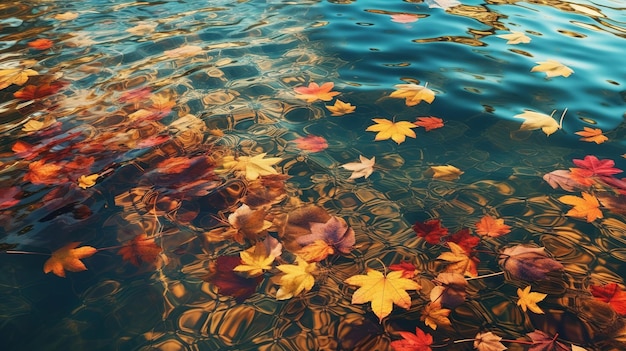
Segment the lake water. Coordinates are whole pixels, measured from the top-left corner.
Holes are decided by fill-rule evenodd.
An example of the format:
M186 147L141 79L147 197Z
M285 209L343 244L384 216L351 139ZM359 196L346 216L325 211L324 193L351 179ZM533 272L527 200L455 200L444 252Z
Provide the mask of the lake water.
M571 1L460 0L248 1L4 0L0 6L0 88L0 334L4 350L394 350L405 333L418 329L432 336L432 350L496 350L500 343L511 350L553 350L622 350L626 349L625 291L626 231L625 129L626 95L626 4L623 0ZM363 295L367 298L387 283L382 299L392 294L390 266L410 262L403 278L421 287L407 290L411 301L403 308L397 299L390 314L380 318L380 309L352 299L358 287L348 278L377 271L388 276ZM300 275L315 282L290 298L276 299L290 287L282 271L302 256L307 234L323 240L323 248ZM273 257L247 279L232 270L256 246L258 258ZM450 233L429 241L411 227L437 223ZM351 173L361 156L375 162L370 175ZM421 117L437 117L442 124L431 129L413 124ZM525 306L522 289L546 295ZM486 231L476 224L489 218L500 233ZM357 108L332 115L338 100ZM386 123L392 130L376 140L378 124ZM442 282L441 273L453 274L458 282ZM445 315L424 319L431 307ZM419 92L432 101L410 101ZM432 289L447 289L443 295L431 296ZM554 62L546 72L538 62ZM515 254L516 246L535 253Z

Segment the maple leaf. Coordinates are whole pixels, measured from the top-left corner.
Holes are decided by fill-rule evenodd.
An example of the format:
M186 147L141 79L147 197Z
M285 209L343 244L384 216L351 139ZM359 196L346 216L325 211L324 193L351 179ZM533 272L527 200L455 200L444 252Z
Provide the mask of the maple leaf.
M40 121L32 119L23 125L22 131L26 132L27 133L36 132L50 127L58 123L56 119L52 117L47 117L42 121Z
M454 166L450 165L444 165L442 166L430 166L428 170L424 173L428 176L430 176L436 179L449 180L454 180L459 178L464 172Z
M373 169L375 164L375 156L369 159L361 155L359 156L360 162L352 162L341 165L342 168L352 171L352 173L349 179L356 179L362 177L367 178L373 173Z
M440 254L437 258L449 262L448 266L447 266L445 271L451 273L457 273L465 275L471 277L477 277L477 272L476 263L470 258L464 248L460 246L453 242L448 242L448 246L450 247L451 251Z
M592 222L598 218L603 218L603 214L599 208L600 205L598 200L595 196L591 194L586 192L582 192L582 198L575 196L571 195L567 195L559 197L559 201L569 205L575 206L567 212L565 216L570 216L580 218L585 218L587 222Z
M523 289L517 288L517 294L519 298L516 304L521 307L524 312L528 310L538 314L544 314L543 310L536 303L542 301L547 295L543 293L531 292L531 287L530 285Z
M486 235L490 237L498 237L507 234L511 231L511 227L505 224L503 219L497 219L489 215L484 215L476 225L476 233L482 235Z
M323 240L325 241L339 251L345 254L350 253L355 243L355 234L353 229L347 225L346 221L343 218L332 216L324 223L310 222L310 228L311 234L302 236L297 239L298 244L305 246L310 244L317 240Z
M527 280L531 281L545 279L548 272L550 272L563 269L563 265L555 260L547 256L543 247L533 247L521 245L517 245L503 250L499 263L503 269L515 277L519 279Z
M40 160L33 162L29 163L29 171L24 176L22 180L29 181L34 184L40 185L44 185L57 184L65 181L66 179L65 175L61 174L62 167L63 166L51 163L48 163L44 160Z
M275 157L265 158L266 153L262 153L253 157L245 156L239 156L237 159L232 156L225 156L223 159L223 168L230 170L234 170L243 173L248 180L254 180L261 176L276 174L279 174L272 166L281 161L282 161L282 158Z
M15 98L26 100L33 100L42 98L56 93L66 85L62 82L53 82L51 83L45 83L41 85L27 85L13 94Z
M276 256L275 256L268 252L265 246L262 242L258 242L256 245L244 251L240 252L240 256L242 263L234 268L233 271L241 273L244 277L250 278L262 275L264 271L271 269Z
M376 118L372 120L377 124L368 127L366 131L378 132L375 138L376 141L391 139L397 143L400 144L405 141L406 137L416 138L415 132L410 129L418 127L413 123L405 121L393 122L387 119Z
M413 123L419 127L424 127L426 131L430 131L434 129L440 128L444 126L443 120L440 118L430 116L432 117L418 117L416 121L416 122Z
M573 179L570 171L566 170L556 170L551 172L544 175L543 178L552 188L556 189L559 187L566 191L572 192L584 185Z
M62 21L66 21L75 19L79 16L78 13L73 12L69 11L71 12L67 12L55 15L56 16L53 16L54 19Z
M248 184L246 195L242 198L242 202L252 207L258 207L266 205L270 205L279 202L286 197L285 181L290 176L282 174L261 176Z
M562 128L562 127L552 116L528 110L524 110L522 114L515 115L514 118L520 118L525 119L521 126L519 130L533 130L540 129L548 136L552 134L558 130Z
M267 212L263 209L251 209L248 205L244 204L228 216L228 221L232 228L231 228L234 232L234 238L239 242L243 242L244 237L250 240L254 240L259 236L265 234L265 231L273 224L265 219Z
M574 170L579 169L589 171L589 176L611 176L623 172L622 170L614 167L615 163L612 159L605 159L599 160L596 156L590 155L586 155L582 160L578 159L572 159L573 163L579 168L574 168L570 170Z
M89 246L78 247L81 242L72 242L53 252L51 256L44 264L43 271L47 273L51 272L60 277L65 277L65 271L76 272L87 270L86 266L84 264L80 259L86 258L91 256L97 252L96 248Z
M329 147L326 139L320 136L310 135L304 137L300 137L294 140L293 141L299 149L304 151L315 152L319 152L324 150Z
M323 260L330 255L334 254L335 250L334 250L333 246L329 245L325 240L320 240L318 239L307 245L298 250L296 254L304 259L308 262L318 262Z
M496 335L491 332L484 333L479 333L475 336L474 347L476 349L479 351L502 351L508 349L500 341L502 338Z
M335 95L341 94L338 92L332 91L334 84L333 82L329 82L323 83L320 87L316 82L311 82L308 87L303 86L294 88L294 91L297 93L295 97L299 99L304 100L310 103L319 100L327 101L331 101Z
M366 275L355 275L345 280L345 283L359 287L354 293L351 300L352 304L360 304L370 302L373 313L379 318L379 322L391 313L394 304L402 308L409 309L411 305L411 299L406 290L418 290L422 287L415 281L402 277L403 273L400 271L394 271L390 272L386 275L378 271L369 268Z
M331 112L331 116L341 116L347 114L353 113L355 111L356 107L356 106L351 105L350 103L346 103L338 99L336 99L334 104L332 105L326 105L325 107Z
M463 274L457 273L449 273L443 272L438 274L434 282L441 285L434 286L430 293L430 298L431 302L440 302L442 306L454 308L465 302L467 295L466 287L469 285Z
M298 295L304 291L309 291L313 286L315 281L312 273L316 271L317 267L315 262L309 263L301 257L296 256L296 261L297 265L286 264L278 265L277 267L283 274L278 277L278 283L280 287L276 293L276 298L279 300L284 300Z
M423 237L425 240L427 242L434 245L440 243L442 237L448 235L448 229L441 226L441 221L438 219L431 219L424 222L417 221L412 228L416 233L419 237Z
M595 142L596 144L600 144L608 140L608 138L604 135L603 134L602 130L598 128L595 128L583 127L583 131L579 131L574 133L578 135L582 136L581 141L591 142Z
M81 175L78 179L78 184L80 188L85 189L89 187L91 187L95 185L97 180L100 175L98 174L93 174L89 175Z
M475 236L472 236L468 228L464 228L449 236L445 238L445 241L449 243L452 242L460 246L465 252L469 256L472 252L474 247L477 246L481 239Z
M34 49L39 50L46 50L52 47L53 45L53 41L49 39L40 38L33 41L27 43L28 46Z
M531 38L527 36L523 33L522 32L512 31L511 33L507 34L498 35L497 37L502 38L507 40L507 44L511 44L513 45L523 43L529 43L531 42Z
M216 259L216 264L210 267L209 274L203 278L206 281L212 282L218 289L219 293L224 295L233 296L238 303L241 303L255 292L258 285L263 280L262 276L251 278L246 278L234 272L233 270L237 265L241 264L241 260L239 256L221 256Z
M155 262L162 251L161 247L157 245L153 237L149 237L144 233L143 233L136 236L131 240L122 246L118 252L119 255L121 255L123 260L131 263L136 266L139 266L143 262L149 263L151 264Z
M420 319L422 321L428 326L434 330L436 330L438 326L450 326L451 322L448 317L452 310L443 308L440 302L438 301L436 302L429 302L426 306L422 312Z
M25 84L28 80L30 76L38 75L38 72L31 69L25 68L9 68L7 69L0 69L0 90L4 89L12 84L21 85Z
M535 330L535 331L525 334L532 339L533 344L529 347L528 351L570 351L571 349L566 345L556 340L557 334L553 337L539 330Z
M201 47L192 45L185 45L178 48L170 50L164 50L164 54L170 58L181 58L192 57L200 54L204 51Z
M531 70L531 72L544 72L547 77L553 77L558 76L569 77L574 71L570 68L566 66L555 60L548 60L541 62L536 62L540 65L534 66Z
M391 16L391 21L398 23L410 23L418 21L419 17L417 15L409 14L394 14L392 15Z
M395 85L396 90L390 94L390 97L395 98L405 98L405 104L408 106L414 106L418 104L422 101L424 101L430 104L435 98L435 93L430 89L425 86L421 86L413 83L407 84L399 84Z
M591 292L595 299L602 301L609 304L613 309L617 313L622 316L626 316L626 291L622 290L618 284L614 283L610 283L601 286L591 285L590 288Z
M390 344L395 351L430 351L432 350L430 346L433 343L433 339L432 335L426 333L420 329L416 327L416 330L415 334L408 332L403 331L399 331L400 336L404 339L393 341Z
M407 262L404 261L398 264L393 264L389 266L389 269L393 271L398 271L402 272L402 277L405 278L410 279L416 276L419 272L416 266L412 263L407 261Z

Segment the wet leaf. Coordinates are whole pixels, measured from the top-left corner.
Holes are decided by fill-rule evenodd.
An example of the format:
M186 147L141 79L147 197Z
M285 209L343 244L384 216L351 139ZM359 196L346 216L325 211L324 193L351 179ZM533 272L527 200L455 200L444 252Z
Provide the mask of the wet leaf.
M462 248L468 256L472 253L474 247L476 247L480 241L480 238L476 237L477 236L472 236L468 228L464 228L451 235L445 238L445 241L449 243L451 242L456 244Z
M80 188L85 189L94 186L99 176L99 174L92 174L90 175L81 175L78 179L78 184Z
M96 248L89 246L78 247L81 242L72 242L53 252L51 256L44 264L43 271L47 273L51 272L60 277L66 277L66 272L64 271L77 272L87 270L86 266L80 260L91 256L97 252Z
M35 76L39 73L31 69L25 68L9 68L7 69L0 69L0 90L4 89L12 84L21 85L25 84L28 80L30 76Z
M416 122L413 123L419 127L424 127L426 131L431 131L431 130L439 128L444 127L444 123L442 119L437 117L431 117L418 117Z
M605 159L599 160L596 156L590 155L586 155L583 160L577 159L573 159L573 162L579 169L584 170L589 172L589 176L611 176L623 172L622 170L614 167L615 163L612 159Z
M316 82L311 82L308 87L303 86L294 88L294 91L297 93L295 97L299 99L304 100L310 103L318 100L327 101L331 101L333 97L341 93L332 90L334 86L334 82L329 82L323 83L320 87Z
M311 243L303 247L295 253L301 257L308 262L317 262L321 261L325 259L330 255L334 254L335 250L334 250L333 246L329 245L325 240L316 240Z
M286 197L285 181L290 178L288 175L280 174L273 174L271 175L261 176L255 180L249 182L247 189L246 195L242 198L242 202L253 208L277 203Z
M416 331L415 334L409 332L399 331L400 336L404 339L393 341L390 344L394 351L430 351L432 350L430 346L433 342L433 338L432 335L426 333L420 329L416 327Z
M258 285L263 280L262 276L251 278L246 278L240 275L236 274L233 270L237 265L241 264L241 260L239 256L221 256L217 258L215 266L211 268L208 275L202 279L212 283L217 287L220 294L236 297L235 298L237 302L241 303L253 294L254 294Z
M49 117L48 117L41 121L32 119L23 125L22 131L29 133L38 131L49 128L49 127L54 125L57 124L57 120L53 118Z
M502 338L496 335L491 332L484 333L480 333L475 336L474 347L476 349L479 351L502 351L508 349L500 341Z
M506 271L516 278L531 281L546 279L547 273L563 269L563 265L555 260L547 256L543 247L535 247L525 246L520 244L503 250L499 263L503 268Z
M584 185L572 178L571 172L567 170L556 170L546 174L543 177L544 180L549 183L550 186L555 189L560 188L566 191L573 192Z
M519 298L516 304L521 307L524 312L528 310L538 314L544 314L543 310L536 304L542 300L548 295L543 293L531 292L531 286L529 285L523 289L517 288L517 294Z
M44 160L40 160L29 163L29 171L24 175L23 179L37 185L47 185L58 184L67 181L66 176L62 173L63 167L60 165L52 163L48 163Z
M278 283L280 287L276 293L276 298L279 300L283 300L291 298L309 290L313 287L315 280L312 273L316 271L317 267L315 262L311 263L306 262L303 258L296 256L296 261L297 265L286 264L278 265L277 267L283 274L278 277Z
M19 203L20 200L15 198L15 196L21 193L21 189L15 186L13 187L0 189L0 211L11 207Z
M437 285L430 291L430 298L431 302L439 302L442 306L447 307L452 309L460 305L465 302L467 295L466 289L468 284L463 274L457 273L449 273L443 272L438 274L434 281Z
M366 131L378 132L375 138L376 141L391 139L398 144L400 144L405 141L406 137L416 138L416 133L411 129L418 127L414 124L406 121L393 122L387 119L376 118L372 120L377 124L368 127Z
M413 263L406 261L407 262L404 261L398 264L393 264L389 266L389 269L393 271L398 271L402 272L402 277L405 278L410 279L416 276L419 272L416 267Z
M230 156L223 157L223 167L228 170L233 170L242 173L249 180L254 180L261 176L276 174L279 174L272 166L282 161L282 158L275 157L265 158L266 153L262 153L253 157L245 156L241 156L237 158Z
M557 335L551 336L539 330L532 331L526 334L532 339L533 343L534 344L529 347L528 351L568 351L571 349L564 344L556 340Z
M64 13L58 14L52 17L54 18L54 19L62 21L67 21L75 19L79 16L78 13L73 12L69 11Z
M587 222L592 222L598 218L603 218L603 214L599 208L600 205L598 200L595 196L591 194L586 192L582 192L582 198L571 195L560 196L558 200L566 204L574 206L573 208L569 210L566 214L568 216L586 219Z
M435 93L430 89L425 86L421 86L416 84L411 83L409 84L399 84L395 85L396 90L390 94L390 97L395 98L405 98L405 104L408 106L414 106L418 104L422 101L429 103L429 104L433 102L435 98Z
M243 242L244 237L245 238L251 241L255 241L258 237L266 234L266 230L272 226L271 222L265 220L266 212L264 209L252 209L247 205L243 204L234 212L228 216L228 222L235 231L234 238L239 242Z
M521 114L515 115L514 118L521 118L525 120L521 125L520 130L533 130L540 129L548 136L552 134L561 128L560 124L550 115L548 115L528 110L526 110Z
M53 42L53 41L49 39L40 38L33 41L27 43L27 45L31 48L38 50L46 50L52 47L54 43Z
M391 20L392 22L401 23L410 23L418 21L419 17L417 15L409 14L395 14L391 15Z
M498 35L497 37L502 38L507 40L507 44L512 44L529 43L531 42L531 38L527 36L523 33L522 32L512 31L511 33L507 34Z
M432 166L424 173L428 176L432 177L436 179L447 180L454 180L459 178L464 172L454 166L450 165L445 165L441 166Z
M510 233L511 227L505 224L503 219L498 219L493 217L489 215L484 215L476 225L476 233L481 235L485 235L491 237L498 237Z
M576 134L580 136L582 136L581 141L591 142L595 142L596 144L600 144L608 140L608 139L603 133L601 129L595 128L583 127L583 131L579 131L574 134Z
M264 271L270 270L276 257L267 251L266 247L262 242L258 242L256 245L244 251L240 252L240 256L242 263L234 268L233 270L240 273L247 278L251 278L262 275Z
M332 116L341 116L347 114L353 113L355 111L356 107L357 106L354 106L349 103L344 102L338 99L336 99L334 104L332 105L326 105L326 108L330 111Z
M17 91L13 94L15 98L26 100L33 100L42 98L56 93L66 85L61 82L53 82L51 83L46 83L39 85L28 85Z
M595 299L602 301L609 304L613 309L617 313L622 316L626 316L626 291L622 290L618 284L614 283L609 283L601 286L595 285L591 285L590 288L591 292Z
M306 136L298 138L293 141L299 149L313 153L322 151L328 148L328 144L325 138L319 136L311 135Z
M149 237L144 233L143 233L136 236L131 240L123 245L117 253L121 255L123 260L127 261L136 266L139 266L143 262L154 264L162 251L162 248L156 244L154 237Z
M305 246L310 244L317 240L323 240L340 252L346 254L350 253L355 243L355 234L353 229L349 227L344 219L339 217L333 216L325 223L311 222L310 225L311 234L302 236L297 239L298 244Z
M394 304L402 308L409 309L411 305L411 299L406 290L418 290L422 288L417 282L402 277L402 272L398 271L389 272L386 276L383 273L369 268L366 275L355 275L345 280L345 283L359 287L354 293L351 300L352 304L360 304L370 302L373 313L379 318L379 322L391 313Z
M473 277L477 277L477 272L476 263L468 255L464 248L460 246L453 242L448 242L448 246L450 247L451 252L444 252L436 258L449 262L447 266L445 271L449 273L457 273L462 274L466 276Z
M540 65L534 66L531 70L531 72L544 72L547 77L553 77L558 76L569 77L574 71L570 68L566 66L555 60L548 60L541 62L536 62Z
M360 162L353 162L344 164L339 167L352 171L352 173L349 179L356 179L362 177L367 178L373 173L373 169L375 164L375 156L369 159L361 155L359 156Z
M448 317L452 310L443 308L440 302L429 302L422 311L420 319L422 321L428 326L434 330L435 330L440 326L446 327L451 326L451 322Z
M433 245L441 243L441 238L448 235L448 229L441 226L441 221L438 219L431 219L424 222L420 222L418 221L413 225L413 229L419 237L424 237L425 241Z

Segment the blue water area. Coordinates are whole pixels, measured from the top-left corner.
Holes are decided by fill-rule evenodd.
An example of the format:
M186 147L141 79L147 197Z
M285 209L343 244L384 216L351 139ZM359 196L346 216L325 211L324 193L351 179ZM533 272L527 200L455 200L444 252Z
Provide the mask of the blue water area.
M405 339L424 346L416 350L626 350L625 278L626 188L624 151L626 106L626 8L622 0L575 1L457 0L210 1L190 0L6 1L0 4L0 290L0 335L4 350L400 350Z

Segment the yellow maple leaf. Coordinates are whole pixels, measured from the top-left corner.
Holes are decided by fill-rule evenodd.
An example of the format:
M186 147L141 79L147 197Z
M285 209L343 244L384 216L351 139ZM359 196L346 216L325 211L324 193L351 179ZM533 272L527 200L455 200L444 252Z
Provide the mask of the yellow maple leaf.
M314 277L312 274L317 269L316 262L308 263L302 258L296 255L296 261L297 265L287 264L283 264L276 267L283 273L278 279L278 283L280 287L275 295L278 300L284 300L298 295L304 291L308 291L314 286Z
M366 131L378 132L375 138L376 141L391 139L395 141L398 144L404 142L407 136L412 138L416 138L416 133L411 129L417 127L415 124L407 121L394 122L387 119L376 118L372 120L377 123L367 128Z
M591 222L598 218L603 218L603 214L599 208L600 205L599 202L595 196L586 192L582 192L582 197L583 198L571 195L567 195L559 197L559 201L569 205L575 206L567 212L565 216L570 216L580 218L585 218L587 222Z
M56 118L51 117L47 117L42 121L40 121L32 119L25 123L22 129L22 131L27 132L27 133L34 132L45 129L57 122Z
M31 69L23 68L10 68L6 69L0 69L0 90L4 89L9 86L13 84L20 85L20 86L27 82L30 76L38 75L38 72Z
M603 134L602 130L598 128L595 128L583 127L583 131L579 131L574 134L576 134L583 137L579 140L590 142L595 142L596 144L600 144L608 140L608 138L604 135Z
M234 267L233 271L241 273L246 277L249 278L260 276L263 272L272 268L272 264L276 257L268 252L263 242L257 242L256 245L244 251L240 252L240 258L243 263Z
M373 313L378 317L380 321L391 313L394 304L402 308L409 309L411 305L411 299L406 290L418 290L422 288L418 283L410 279L404 278L402 271L394 271L390 272L386 275L373 269L369 269L366 275L355 275L345 280L345 283L352 285L361 286L354 293L352 297L352 304L360 304L370 302Z
M267 153L262 153L253 157L245 156L241 156L237 158L230 156L225 156L223 159L223 167L228 170L234 170L243 173L248 180L256 180L259 176L270 175L279 173L271 166L283 160L277 157L264 158Z
M407 84L399 84L395 85L396 90L390 94L390 97L395 98L405 98L405 102L407 106L414 106L423 101L424 101L430 104L435 98L435 93L430 89L425 86L421 86L413 83Z
M441 166L432 166L426 171L426 175L437 179L450 180L458 179L464 172L454 166L450 165L445 165Z
M450 326L451 322L448 317L452 310L443 308L440 302L430 302L424 309L420 318L420 320L424 321L426 325L430 327L434 330L436 330L438 326Z
M299 99L304 100L308 102L314 102L318 100L328 101L332 100L332 98L340 93L332 90L334 86L334 82L327 82L322 84L321 86L314 82L311 82L308 87L306 86L302 86L294 88L294 91L297 93L295 97Z
M453 273L457 273L465 275L471 277L477 277L477 270L475 262L469 257L463 248L459 245L453 242L449 242L447 243L451 250L450 252L445 252L439 255L437 259L448 261L449 263L444 272Z
M531 70L531 72L544 72L547 77L551 77L560 76L567 77L571 75L574 71L570 68L555 60L548 60L541 62L536 62L540 65L534 66Z
M512 31L511 33L507 34L498 35L497 37L502 38L507 40L507 44L514 44L525 43L529 43L531 42L531 38L527 36L523 33L522 32Z
M86 266L84 264L80 259L86 258L91 256L97 252L96 248L89 246L78 247L79 242L72 242L53 252L50 258L45 262L43 269L45 274L51 272L60 277L65 277L65 271L77 272L87 270Z
M526 110L521 114L515 115L514 118L521 118L525 120L521 125L520 130L533 130L540 129L548 136L552 134L561 128L561 124L556 121L552 116L528 110Z
M349 103L346 103L338 99L336 99L334 105L326 105L326 108L330 111L332 116L341 116L345 114L353 113L355 110L357 108Z
M98 176L99 178L99 174L92 174L90 175L81 175L78 179L78 183L80 188L85 189L89 187L95 186Z
M517 294L519 298L517 305L521 307L524 312L528 310L538 314L544 314L543 310L536 303L542 301L547 295L543 293L531 292L531 286L528 286L522 290L523 289L517 288Z

